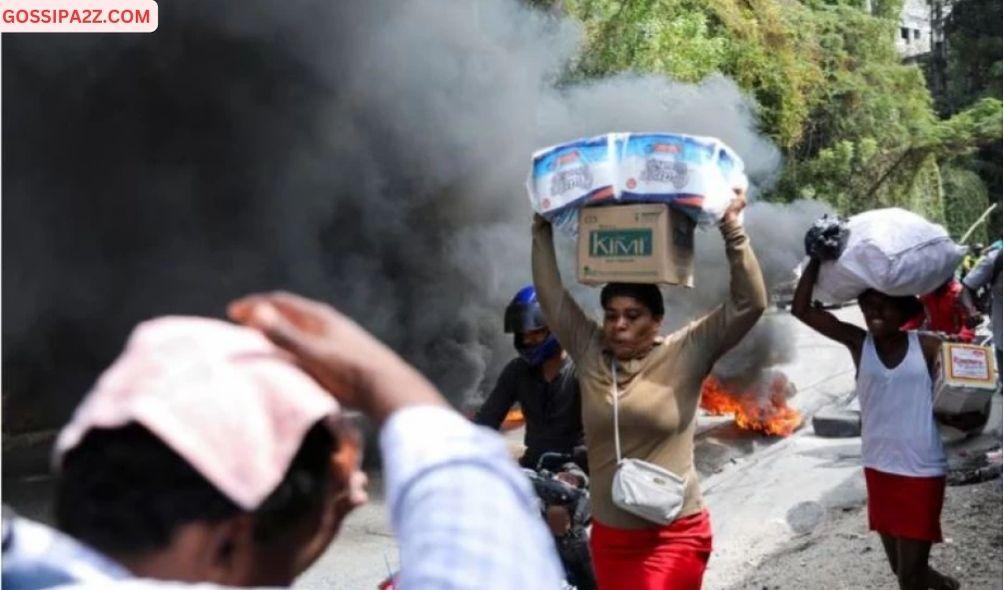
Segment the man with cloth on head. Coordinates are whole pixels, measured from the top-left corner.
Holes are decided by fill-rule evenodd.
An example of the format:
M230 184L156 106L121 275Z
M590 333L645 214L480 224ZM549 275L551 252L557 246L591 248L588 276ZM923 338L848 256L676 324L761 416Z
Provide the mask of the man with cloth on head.
M366 500L358 440L340 417L340 404L358 408L379 427L389 510L402 557L397 588L557 588L561 574L552 544L535 511L532 491L524 476L512 466L500 437L463 420L421 374L348 318L322 303L283 293L249 296L230 305L230 317L247 328L203 317L166 317L144 322L135 329L121 355L101 377L58 437L54 459L59 472L55 515L59 531L13 516L4 518L2 586L7 589L66 588L158 588L202 582L201 587L286 587L325 551L348 511ZM495 490L490 500L484 498L483 489Z

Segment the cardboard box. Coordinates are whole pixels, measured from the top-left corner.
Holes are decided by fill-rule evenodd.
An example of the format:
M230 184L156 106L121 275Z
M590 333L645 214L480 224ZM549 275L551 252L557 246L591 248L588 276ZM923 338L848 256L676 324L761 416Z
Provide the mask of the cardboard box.
M992 348L983 346L947 342L942 345L938 372L934 388L934 409L936 413L955 414L979 411L983 411L997 388L997 369Z
M581 208L579 215L577 276L580 282L587 284L599 284L611 282L662 283L693 287L694 221L685 214L675 211L660 203Z

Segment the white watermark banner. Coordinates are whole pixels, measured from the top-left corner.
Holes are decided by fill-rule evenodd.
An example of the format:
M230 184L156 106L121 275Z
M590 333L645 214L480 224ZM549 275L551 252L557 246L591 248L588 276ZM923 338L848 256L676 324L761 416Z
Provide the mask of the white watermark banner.
M0 0L0 33L86 33L90 32L115 33L146 33L156 31L158 24L158 4L153 0Z

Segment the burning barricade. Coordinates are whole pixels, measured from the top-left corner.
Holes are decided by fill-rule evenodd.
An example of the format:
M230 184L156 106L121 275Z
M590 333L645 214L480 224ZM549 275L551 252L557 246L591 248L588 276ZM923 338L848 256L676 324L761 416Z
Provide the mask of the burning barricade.
M732 415L737 426L742 429L773 436L789 436L803 424L803 415L787 403L796 393L796 389L785 373L776 367L792 360L795 352L788 326L783 318L776 315L767 315L761 319L740 343L719 360L702 385L700 407L708 413L715 416Z
M773 436L789 436L803 423L803 417L798 410L788 405L788 401L795 393L794 386L783 372L776 370L765 370L758 380L744 386L736 383L724 381L713 375L706 378L702 386L700 407L713 416L733 415L735 423L741 429L754 431Z

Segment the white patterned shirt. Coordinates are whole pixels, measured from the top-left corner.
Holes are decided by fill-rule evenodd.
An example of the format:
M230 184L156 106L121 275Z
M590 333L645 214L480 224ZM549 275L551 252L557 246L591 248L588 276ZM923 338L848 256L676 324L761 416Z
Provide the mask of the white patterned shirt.
M380 441L384 461L388 503L401 554L401 572L396 585L402 590L443 590L462 589L499 590L560 589L563 577L554 542L537 511L537 499L527 478L510 457L500 436L485 428L474 426L453 411L431 407L417 407L395 413L383 428Z

